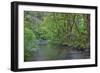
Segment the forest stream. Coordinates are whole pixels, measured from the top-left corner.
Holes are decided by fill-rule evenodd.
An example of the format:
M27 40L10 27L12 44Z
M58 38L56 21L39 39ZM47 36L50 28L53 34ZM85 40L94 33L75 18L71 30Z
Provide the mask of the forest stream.
M90 35L90 14L78 13L74 13L58 12L54 12L36 11L24 11L24 60L25 62L34 61L41 61L58 60L71 60L76 59L89 59L91 57L90 54Z
M37 40L36 42L38 45L39 46L35 49L38 49L34 52L33 53L30 58L29 61L40 61L55 60L64 60L79 59L86 59L90 58L90 51L86 49L87 50L80 50L76 48L73 48L66 46L52 45L51 47L51 44L49 44L48 40Z

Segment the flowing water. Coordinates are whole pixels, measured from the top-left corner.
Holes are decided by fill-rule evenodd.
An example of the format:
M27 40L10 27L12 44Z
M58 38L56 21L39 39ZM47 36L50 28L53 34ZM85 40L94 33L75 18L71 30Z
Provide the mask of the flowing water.
M71 48L66 46L54 45L49 44L47 40L41 40L43 41L38 40L37 42L38 46L36 49L37 49L32 55L29 60L30 61L40 61L55 60L63 60L78 59L86 59L90 58L90 54L89 50L85 51L81 50L79 50L76 48Z

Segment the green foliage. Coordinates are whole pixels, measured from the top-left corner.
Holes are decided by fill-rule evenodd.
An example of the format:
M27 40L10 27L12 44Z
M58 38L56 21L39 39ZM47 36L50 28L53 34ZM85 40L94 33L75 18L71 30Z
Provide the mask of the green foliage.
M61 43L65 40L64 37L66 36L64 36L66 32L66 26L65 21L66 17L64 16L65 14L51 13L49 13L45 18L44 16L44 21L42 23L41 27L43 27L47 28L48 34L46 34L50 37L48 39L53 41L51 42L56 42L60 44Z
M24 35L24 48L25 56L25 60L27 60L31 55L32 54L30 50L31 50L31 49L36 47L33 41L34 40L36 40L36 36L33 34L32 30L31 30L26 27L25 26Z
M89 48L90 46L90 26L89 21L90 23L89 16L90 18L89 14L85 14L71 13L63 13L47 12L39 12L25 11L24 16L24 41L25 53L25 57L26 61L27 59L31 54L30 49L32 48L36 49L34 48L38 45L35 42L40 39L44 40L48 40L51 42L49 43L60 45L65 45L74 47L85 48Z
M35 34L33 34L32 30L31 30L27 28L25 28L25 29L24 33L25 31L24 35L25 47L28 48L28 44L29 46L31 42L34 42L32 41L37 39L36 38Z

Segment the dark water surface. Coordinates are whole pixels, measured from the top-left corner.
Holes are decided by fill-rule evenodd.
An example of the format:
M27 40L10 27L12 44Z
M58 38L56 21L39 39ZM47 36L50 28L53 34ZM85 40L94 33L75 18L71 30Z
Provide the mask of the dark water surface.
M78 59L86 59L90 58L90 51L86 49L87 50L80 50L76 48L72 48L65 46L53 45L49 44L47 40L41 40L43 41L38 40L37 42L38 46L36 49L37 49L32 55L29 60L30 61L40 61L55 60L63 60Z

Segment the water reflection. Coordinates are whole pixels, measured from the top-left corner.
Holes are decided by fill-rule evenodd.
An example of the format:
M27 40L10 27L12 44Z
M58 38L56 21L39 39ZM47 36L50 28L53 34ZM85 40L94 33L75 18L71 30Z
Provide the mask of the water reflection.
M37 46L36 50L37 49L35 52L34 51L32 55L29 60L30 61L37 61L52 60L63 60L78 59L86 59L90 58L90 54L89 50L87 51L79 50L76 48L72 48L67 46L63 46L55 44L51 44L46 40L37 40L36 42L38 46Z

